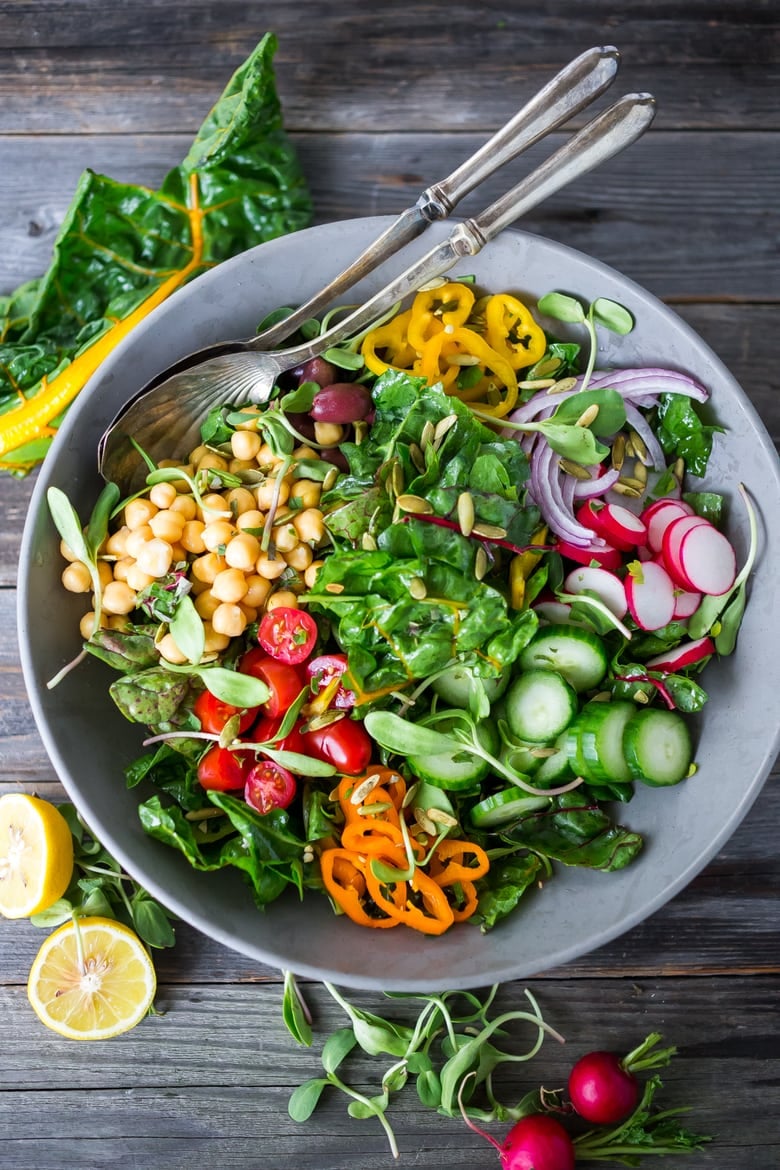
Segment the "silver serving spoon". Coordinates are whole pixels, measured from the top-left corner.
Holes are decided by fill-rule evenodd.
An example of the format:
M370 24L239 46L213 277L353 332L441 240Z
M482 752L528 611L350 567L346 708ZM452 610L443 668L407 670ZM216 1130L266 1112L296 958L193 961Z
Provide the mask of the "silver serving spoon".
M644 132L655 115L655 102L650 94L626 95L586 125L522 181L478 215L459 223L450 235L341 322L307 344L270 353L259 352L236 343L226 343L226 350L145 390L117 417L100 442L99 465L102 476L117 483L123 492L134 490L143 484L145 467L130 437L154 460L182 457L198 443L200 422L215 404L266 403L280 374L300 365L360 331L410 293L453 267L463 257L475 254L521 216L555 192L624 149Z

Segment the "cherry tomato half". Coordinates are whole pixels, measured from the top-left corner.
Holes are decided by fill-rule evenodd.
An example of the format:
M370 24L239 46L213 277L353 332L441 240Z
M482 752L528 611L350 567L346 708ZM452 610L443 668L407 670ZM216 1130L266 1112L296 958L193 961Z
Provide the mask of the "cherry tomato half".
M314 647L318 634L318 629L314 618L303 610L291 607L279 607L263 615L258 632L258 641L268 654L285 664L295 664L303 662L310 654Z
M305 684L293 666L284 663L270 656L262 649L258 647L250 650L243 655L239 663L239 671L260 679L265 682L271 692L268 700L259 709L272 717L283 716L293 703Z
M247 776L244 793L246 802L260 813L265 814L275 809L287 808L295 796L297 786L294 776L287 770L272 760L261 760L251 768Z
M316 657L307 664L307 673L312 683L316 685L316 693L319 693L331 684L335 678L339 677L345 673L348 664L346 655L335 653ZM355 694L340 684L331 701L331 705L339 709L351 709L355 704Z
M357 775L365 771L370 762L373 749L372 741L360 722L345 717L318 729L307 732L302 736L305 746L306 754L331 764L341 773Z
M229 720L236 715L240 715L238 733L242 734L251 727L259 712L259 708L255 707L243 709L222 701L206 690L197 697L194 706L194 712L200 721L202 730L214 734L220 734Z
M247 774L254 758L253 753L238 753L215 745L205 753L199 762L197 770L198 780L204 789L223 791L241 788L245 785Z
M269 743L273 741L282 723L282 719L268 716L262 716L253 727L251 735L252 742L261 743ZM295 722L291 731L283 739L273 742L274 749L306 754L306 745L300 731L305 723L300 719Z

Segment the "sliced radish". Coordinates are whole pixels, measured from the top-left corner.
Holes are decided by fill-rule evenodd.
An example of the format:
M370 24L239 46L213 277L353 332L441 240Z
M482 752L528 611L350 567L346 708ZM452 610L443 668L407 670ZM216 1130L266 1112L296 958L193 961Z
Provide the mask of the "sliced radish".
M622 618L628 609L623 582L613 573L599 567L581 567L571 571L565 579L563 584L565 592L574 594L587 591L596 595L617 618Z
M673 581L664 568L655 562L649 561L630 566L625 582L625 589L628 606L632 616L640 628L651 631L662 628L673 620L675 598Z
M712 527L709 521L697 515L685 515L674 519L665 529L663 534L661 555L665 566L672 579L682 588L689 591L696 591L696 587L686 575L680 560L680 549L683 538L693 529L701 526Z
M662 550L663 536L669 525L676 519L693 514L693 509L683 501L663 499L650 506L642 513L641 518L647 525L647 544L656 554Z
M719 596L729 591L733 585L737 572L736 555L730 541L713 525L709 523L693 527L683 536L679 546L678 560L683 574L693 589L710 595Z
M602 501L588 500L576 510L575 517L580 524L596 532L598 524L598 515L604 506Z
M637 548L636 553L637 559L641 562L657 559L651 549L647 545L642 545Z
M702 595L699 591L679 590L675 590L675 597L674 620L685 620L693 616L701 604Z
M572 544L565 540L559 539L556 545L557 549L562 556L582 565L589 565L593 563L605 569L616 571L622 564L622 556L620 551L608 544L601 544L597 546L587 546L583 547Z
M571 607L568 603L553 601L545 601L534 604L533 608L540 620L553 624L569 624L571 617Z
M616 548L626 551L646 542L647 528L642 519L623 506L615 504L606 504L598 513L596 517L596 532Z
M676 671L695 664L715 653L716 648L712 639L708 635L698 639L684 643L649 660L645 664L648 669L672 673Z

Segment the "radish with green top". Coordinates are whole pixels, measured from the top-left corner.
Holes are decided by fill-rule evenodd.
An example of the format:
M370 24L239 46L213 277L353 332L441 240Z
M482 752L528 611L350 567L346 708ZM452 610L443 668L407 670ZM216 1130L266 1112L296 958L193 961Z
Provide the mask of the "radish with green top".
M659 1034L653 1032L644 1042L625 1057L610 1051L594 1051L583 1056L573 1067L568 1082L569 1097L576 1112L588 1122L601 1125L615 1124L628 1116L637 1106L640 1096L640 1085L635 1074L639 1071L668 1065L675 1052L675 1048L652 1051L661 1038Z
M464 1113L464 1119L469 1127L493 1145L498 1152L503 1170L575 1170L575 1148L571 1138L562 1124L547 1114L532 1114L522 1118L512 1127L503 1143L501 1143L474 1124Z

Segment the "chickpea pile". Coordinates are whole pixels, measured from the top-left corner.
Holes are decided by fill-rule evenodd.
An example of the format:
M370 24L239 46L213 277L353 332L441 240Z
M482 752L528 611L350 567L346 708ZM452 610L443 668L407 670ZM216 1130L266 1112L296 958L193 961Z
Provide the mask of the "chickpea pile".
M197 500L186 479L159 483L125 505L118 526L108 536L99 552L98 569L102 586L101 623L105 628L126 629L142 591L177 569L186 571L195 608L204 625L204 658L214 658L263 613L278 607L299 607L298 595L312 586L322 560L316 558L317 550L327 543L323 514L318 507L322 483L295 474L299 462L319 459L316 450L302 444L292 452L292 464L282 476L284 460L273 453L257 431L257 420L249 418L234 432L224 454L202 445L192 451L186 466L170 460L161 465L176 467L200 483L209 483L208 472L248 473L245 486L220 489L216 474ZM71 592L88 593L93 589L89 568L62 542L61 552L69 562L62 574L62 585ZM157 648L162 658L175 665L188 661L169 630L158 637ZM334 445L342 436L342 427L317 423L317 442ZM80 634L87 640L94 632L96 598L92 594L92 608L80 621ZM263 540L269 519L272 526L269 540Z

